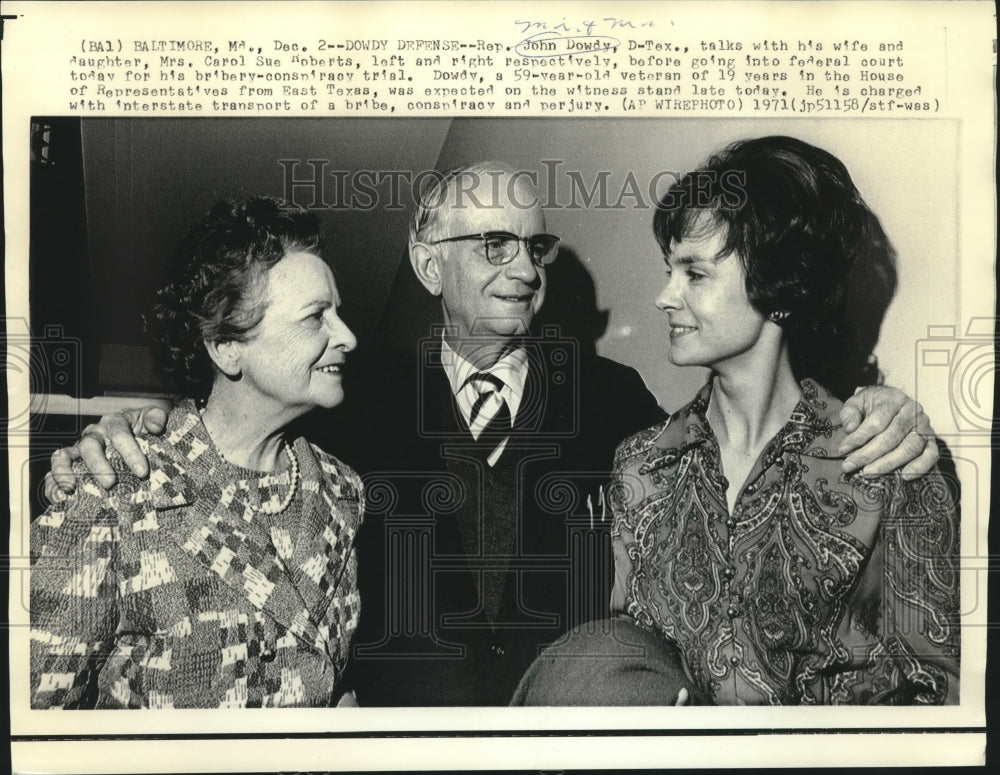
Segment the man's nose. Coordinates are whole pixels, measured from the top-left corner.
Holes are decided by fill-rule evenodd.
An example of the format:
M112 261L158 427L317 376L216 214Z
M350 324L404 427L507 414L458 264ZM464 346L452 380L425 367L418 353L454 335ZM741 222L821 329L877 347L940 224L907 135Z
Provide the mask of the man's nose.
M532 260L528 249L523 240L519 240L517 244L517 252L513 258L505 267L507 276L512 279L517 279L529 285L533 285L539 280L539 268Z

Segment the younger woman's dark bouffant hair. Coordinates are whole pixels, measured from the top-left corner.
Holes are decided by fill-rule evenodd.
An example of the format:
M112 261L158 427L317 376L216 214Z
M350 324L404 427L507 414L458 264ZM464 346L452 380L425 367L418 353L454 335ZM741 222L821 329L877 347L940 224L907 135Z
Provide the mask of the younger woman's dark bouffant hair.
M290 252L299 251L320 254L322 247L318 218L302 207L275 198L252 197L241 201L223 201L216 204L207 215L191 228L178 247L168 283L157 292L145 322L155 363L173 390L184 396L202 400L208 398L215 376L215 368L206 350L204 341L245 341L264 315L262 281L267 271Z
M845 166L832 154L791 137L773 136L733 143L707 161L705 166L686 175L666 192L654 216L654 233L665 255L673 242L697 235L707 227L727 230L722 256L735 252L745 269L747 294L752 305L765 316L776 312L788 342L791 364L797 378L812 377L841 399L849 397L857 387L882 381L872 354L884 316L896 288L895 253L879 222L857 190Z

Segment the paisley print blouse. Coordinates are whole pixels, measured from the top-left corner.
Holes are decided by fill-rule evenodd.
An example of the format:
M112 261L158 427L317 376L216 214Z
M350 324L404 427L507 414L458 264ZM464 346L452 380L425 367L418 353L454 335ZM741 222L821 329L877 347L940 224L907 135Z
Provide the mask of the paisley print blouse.
M845 434L839 426L841 403L815 382L802 381L803 396L786 425L766 447L752 470L730 515L717 441L706 418L712 383L705 386L693 402L665 422L624 440L617 451L613 497L616 579L612 607L677 642L693 680L716 704L940 704L958 701L958 513L955 490L938 470L909 483L894 475L870 479L843 474L837 449Z

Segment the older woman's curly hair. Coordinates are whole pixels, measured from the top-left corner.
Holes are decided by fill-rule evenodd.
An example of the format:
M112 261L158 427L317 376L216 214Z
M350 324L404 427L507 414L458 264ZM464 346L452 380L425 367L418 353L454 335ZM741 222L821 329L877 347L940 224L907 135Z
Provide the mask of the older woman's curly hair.
M671 187L660 202L654 217L654 233L665 255L673 242L719 227L726 229L726 241L719 257L735 252L743 264L749 301L762 314L772 316L782 326L788 343L791 364L797 378L812 377L844 400L856 387L880 382L881 375L872 355L886 310L896 290L895 253L879 222L857 190L845 166L832 154L791 137L773 136L733 143Z
M263 281L267 271L290 252L299 251L320 254L322 244L317 216L303 208L275 198L253 197L241 201L217 203L206 216L193 226L178 247L169 282L157 292L145 322L154 360L172 388L182 395L204 400L210 392L215 375L215 368L205 347L205 341L245 341L264 315Z

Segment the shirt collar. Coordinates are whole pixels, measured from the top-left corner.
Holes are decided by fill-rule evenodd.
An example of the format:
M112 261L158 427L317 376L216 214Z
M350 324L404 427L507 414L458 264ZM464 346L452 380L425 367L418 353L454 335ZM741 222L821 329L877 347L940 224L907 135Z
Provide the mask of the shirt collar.
M513 421L516 417L524 392L529 369L528 357L525 348L517 347L507 352L491 367L487 369L478 368L453 349L446 341L442 339L441 363L449 382L453 394L467 422L470 418L472 407L479 394L476 385L468 380L472 375L486 371L504 382L499 394L506 401Z

